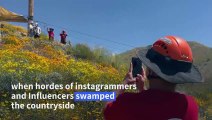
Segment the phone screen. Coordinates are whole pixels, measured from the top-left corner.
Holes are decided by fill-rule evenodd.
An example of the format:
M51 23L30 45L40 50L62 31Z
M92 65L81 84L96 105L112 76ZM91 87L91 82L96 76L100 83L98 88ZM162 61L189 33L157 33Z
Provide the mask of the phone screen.
M136 78L137 74L141 74L142 72L142 62L139 58L135 57L132 57L132 59L133 71L132 72L134 78L135 76Z

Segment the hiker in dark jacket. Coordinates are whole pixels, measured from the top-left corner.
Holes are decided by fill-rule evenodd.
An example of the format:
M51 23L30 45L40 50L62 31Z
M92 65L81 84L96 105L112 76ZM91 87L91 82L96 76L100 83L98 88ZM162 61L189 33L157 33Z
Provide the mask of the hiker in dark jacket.
M61 39L61 43L64 44L66 44L66 37L68 36L64 30L63 30L61 34L60 35Z
M54 41L54 29L52 28L47 28L49 39L49 40Z

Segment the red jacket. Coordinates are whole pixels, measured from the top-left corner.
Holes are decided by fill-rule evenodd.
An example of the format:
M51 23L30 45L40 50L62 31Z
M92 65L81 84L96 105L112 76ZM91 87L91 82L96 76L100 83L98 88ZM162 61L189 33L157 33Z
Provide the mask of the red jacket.
M54 32L52 31L48 31L49 37L55 38L54 37Z
M67 35L66 33L62 33L60 34L61 38L62 39L66 39Z
M115 101L107 104L105 109L104 110L104 116L106 120L198 120L198 107L193 98L184 94L182 94L175 92L168 92L156 90L147 90L140 93L126 93L119 95Z

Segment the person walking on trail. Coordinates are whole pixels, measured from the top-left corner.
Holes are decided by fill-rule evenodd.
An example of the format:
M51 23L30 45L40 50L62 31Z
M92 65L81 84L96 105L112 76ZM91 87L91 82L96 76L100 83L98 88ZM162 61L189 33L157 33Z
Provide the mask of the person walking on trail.
M47 28L49 39L49 40L54 41L54 29L52 28Z
M38 25L38 23L35 23L34 30L34 38L37 39L35 38L40 38L41 30L41 29Z
M198 69L193 65L193 58L191 49L187 42L183 39L179 37L173 36L166 36L156 41L150 48L141 50L136 53L139 58L146 67L146 70L143 69L142 73L137 75L137 77L133 78L132 73L133 69L131 63L129 71L124 79L123 84L136 84L137 88L139 92L135 93L124 92L124 90L117 90L117 97L115 101L106 103L104 110L104 118L107 120L198 120L198 106L193 97L185 94L179 93L175 91L176 84L190 83L194 83L203 82L202 76ZM149 89L144 88L144 81L148 78L149 85Z
M63 30L61 34L60 35L61 39L61 43L64 44L66 44L66 37L68 36L64 30Z

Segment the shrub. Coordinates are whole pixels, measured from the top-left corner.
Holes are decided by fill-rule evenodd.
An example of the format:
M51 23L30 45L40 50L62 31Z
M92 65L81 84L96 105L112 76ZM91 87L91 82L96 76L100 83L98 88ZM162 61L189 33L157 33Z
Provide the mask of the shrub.
M78 44L73 48L74 54L74 56L77 58L85 59L89 60L93 60L94 55L91 49L85 44Z

